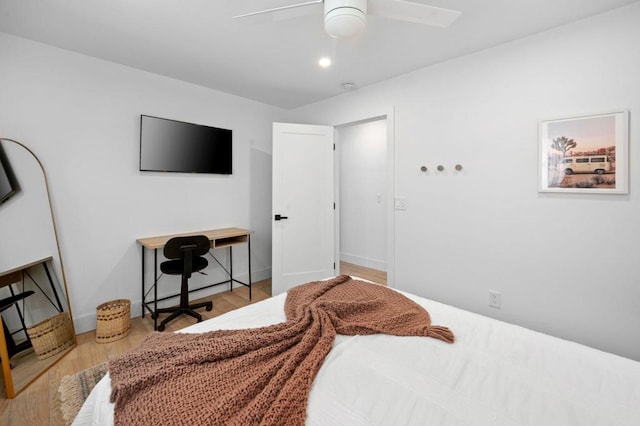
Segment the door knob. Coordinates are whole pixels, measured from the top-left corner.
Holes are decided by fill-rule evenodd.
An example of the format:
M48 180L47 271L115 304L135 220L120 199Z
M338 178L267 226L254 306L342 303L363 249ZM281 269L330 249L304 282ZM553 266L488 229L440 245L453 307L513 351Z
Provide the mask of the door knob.
M278 221L286 219L288 219L288 217L286 216L281 216L280 214L276 214L274 218L274 220Z

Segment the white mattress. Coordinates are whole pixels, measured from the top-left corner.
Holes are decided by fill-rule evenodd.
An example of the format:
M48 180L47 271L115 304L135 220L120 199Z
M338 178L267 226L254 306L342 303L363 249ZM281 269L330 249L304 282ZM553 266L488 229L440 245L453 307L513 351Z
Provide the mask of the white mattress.
M456 337L454 345L430 338L387 336L338 336L311 388L306 421L307 425L492 425L578 426L595 425L640 425L640 363L408 294L403 293L427 309L431 315L433 324L450 327ZM191 332L264 326L284 321L283 307L286 295L278 296L194 325L181 331ZM76 418L73 425L113 425L113 405L109 403L110 381L108 374L95 387Z

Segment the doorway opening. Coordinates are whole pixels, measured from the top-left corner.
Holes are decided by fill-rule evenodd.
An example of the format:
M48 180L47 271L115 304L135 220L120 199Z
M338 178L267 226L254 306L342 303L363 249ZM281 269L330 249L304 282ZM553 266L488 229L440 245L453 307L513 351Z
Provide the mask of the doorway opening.
M388 180L389 176L388 130L386 116L336 127L336 183L338 207L337 218L336 252L340 267L340 273L358 276L383 284L387 283L387 262L389 242L387 233L390 196Z

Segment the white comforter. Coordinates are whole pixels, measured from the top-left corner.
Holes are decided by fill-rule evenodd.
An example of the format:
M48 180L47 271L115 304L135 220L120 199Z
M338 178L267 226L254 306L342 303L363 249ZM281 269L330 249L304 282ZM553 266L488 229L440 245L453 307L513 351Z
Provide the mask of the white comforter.
M429 310L433 324L450 327L457 339L453 345L435 339L381 335L365 336L338 336L311 388L306 421L308 425L436 425L533 425L537 426L640 425L640 363L408 294L403 293ZM198 333L211 330L257 327L284 321L283 304L286 296L283 294L189 327L181 331ZM108 374L96 386L74 421L74 425L113 425L113 405L109 403L110 381Z

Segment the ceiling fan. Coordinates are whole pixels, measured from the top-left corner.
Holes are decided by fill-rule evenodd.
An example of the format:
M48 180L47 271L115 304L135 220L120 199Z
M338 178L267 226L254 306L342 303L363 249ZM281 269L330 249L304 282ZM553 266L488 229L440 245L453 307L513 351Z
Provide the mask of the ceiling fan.
M446 27L453 23L462 13L458 11L431 6L404 0L312 0L295 4L258 11L235 16L232 18L239 19L266 14L270 14L274 17L287 18L286 14L293 9L304 9L308 13L317 13L320 5L324 5L324 23L326 32L331 36L338 39L353 37L363 32L366 24L367 15L373 15L391 19L404 21L433 26Z

